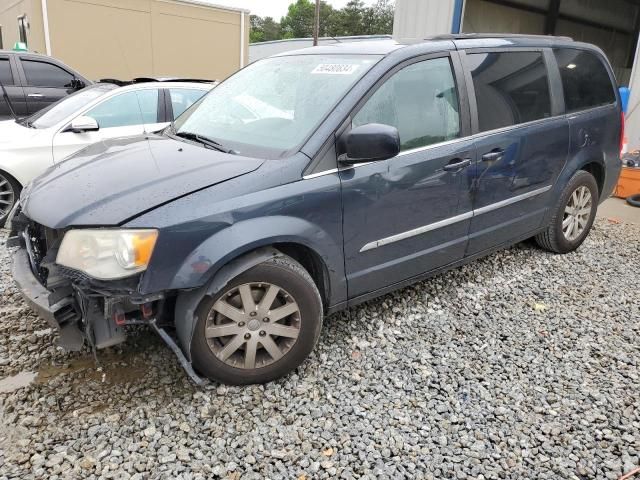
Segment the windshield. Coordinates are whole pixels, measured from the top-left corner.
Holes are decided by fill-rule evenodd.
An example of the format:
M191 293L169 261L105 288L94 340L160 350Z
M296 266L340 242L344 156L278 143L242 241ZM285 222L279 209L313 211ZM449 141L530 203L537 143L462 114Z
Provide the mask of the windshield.
M358 79L379 60L379 56L330 55L299 55L268 58L248 66L215 88L175 122L174 129L177 134L195 134L213 140L240 153L260 151L275 152L277 156L301 144L317 125Z
M32 115L21 120L20 123L28 125L32 127L40 129L52 127L96 99L103 95L107 92L116 88L118 86L107 84L98 85L87 87L60 100Z

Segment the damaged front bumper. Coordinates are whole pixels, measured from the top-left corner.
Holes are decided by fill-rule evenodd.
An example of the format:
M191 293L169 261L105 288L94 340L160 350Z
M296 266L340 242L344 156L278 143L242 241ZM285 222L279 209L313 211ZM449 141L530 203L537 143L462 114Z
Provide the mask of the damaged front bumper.
M24 299L33 310L53 328L59 331L59 345L67 350L76 351L81 349L84 342L83 335L78 326L69 321L77 316L73 298L66 297L51 305L50 292L42 286L32 271L29 259L26 250L20 248L14 255L12 272L14 280Z
M94 350L117 344L127 339L123 326L133 324L145 324L150 326L175 354L185 371L195 384L202 385L207 381L199 376L172 337L158 324L157 317L150 314L159 312L159 304L164 298L160 295L149 297L115 297L92 295L77 288L68 290L69 294L62 297L44 287L34 273L27 249L21 247L14 253L12 272L14 280L27 304L59 334L58 345L66 350L79 351L87 340ZM139 314L125 313L120 306L124 303L135 309L136 304L148 306L138 309ZM154 303L155 309L150 307ZM119 325L118 318L122 320Z
M66 296L56 295L44 287L33 272L27 249L20 248L14 253L12 272L14 280L27 304L44 320L59 333L58 345L68 351L78 351L83 347L86 336L86 329L81 328L87 323L83 322L81 305L82 301L70 287ZM102 341L98 348L118 343L126 338L123 332L114 331L109 335L110 339L106 342ZM105 330L99 326L98 330Z

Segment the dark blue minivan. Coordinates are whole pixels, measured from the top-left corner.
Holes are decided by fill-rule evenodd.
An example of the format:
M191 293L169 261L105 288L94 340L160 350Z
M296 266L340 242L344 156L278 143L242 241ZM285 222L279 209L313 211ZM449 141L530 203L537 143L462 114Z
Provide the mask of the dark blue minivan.
M407 44L388 41L338 44L290 52L253 63L223 82L161 133L98 143L56 165L26 188L9 218L10 244L16 246L13 274L27 301L60 332L60 344L68 349L102 348L124 341L128 325L149 325L167 342L195 381L201 376L232 384L262 383L280 377L303 363L318 339L324 316L532 237L545 249L562 254L578 248L589 232L599 203L611 194L619 174L623 116L612 70L601 49L565 38L505 35L454 35Z

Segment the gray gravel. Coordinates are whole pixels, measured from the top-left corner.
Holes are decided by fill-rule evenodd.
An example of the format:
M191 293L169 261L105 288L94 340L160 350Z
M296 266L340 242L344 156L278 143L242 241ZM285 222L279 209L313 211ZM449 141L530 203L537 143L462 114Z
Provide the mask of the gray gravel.
M87 352L68 354L54 348L52 331L23 304L11 282L4 234L0 234L0 377L38 373L33 383L9 393L0 393L0 478L213 478L246 479L377 478L518 479L525 478L614 479L640 465L640 299L638 287L640 227L600 221L580 251L564 256L548 254L527 243L327 319L320 342L311 358L293 375L265 386L194 388L169 351L150 331L143 331L121 347L102 353L98 369Z

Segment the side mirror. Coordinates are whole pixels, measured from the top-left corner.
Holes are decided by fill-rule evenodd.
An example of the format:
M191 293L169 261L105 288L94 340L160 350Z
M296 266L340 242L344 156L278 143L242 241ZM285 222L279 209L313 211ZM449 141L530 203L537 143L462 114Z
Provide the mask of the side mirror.
M80 90L86 87L86 86L85 82L79 79L75 78L73 78L70 84L71 88L74 90Z
M340 148L344 153L340 155L338 159L341 163L352 164L384 160L394 157L400 152L400 139L398 129L388 125L372 123L354 128L340 139Z
M67 131L71 131L75 133L81 133L99 130L99 126L97 122L94 118L87 116L80 116L74 119L73 119L70 125L67 129Z

